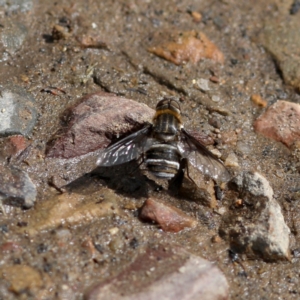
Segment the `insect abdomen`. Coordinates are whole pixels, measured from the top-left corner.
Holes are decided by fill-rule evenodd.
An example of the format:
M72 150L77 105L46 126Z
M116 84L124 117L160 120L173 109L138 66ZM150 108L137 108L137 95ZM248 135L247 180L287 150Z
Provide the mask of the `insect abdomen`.
M145 161L146 165L150 172L151 172L156 176L162 178L170 178L174 177L177 173L180 167L180 162L181 156L176 147L172 145L168 144L156 144L151 147L146 153L146 157Z

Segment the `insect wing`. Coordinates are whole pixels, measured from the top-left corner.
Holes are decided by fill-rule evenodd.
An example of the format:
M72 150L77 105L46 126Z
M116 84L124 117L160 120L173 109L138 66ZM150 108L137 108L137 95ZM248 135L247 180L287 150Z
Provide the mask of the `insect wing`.
M208 175L217 181L226 182L230 180L230 175L228 171L221 161L211 152L202 144L190 134L186 130L182 129L181 132L181 140L178 144L178 147L183 157L187 158L190 163L197 169L203 173Z
M149 148L149 133L151 132L152 126L150 124L139 130L111 145L107 148L102 151L99 156L97 160L97 165L102 166L110 166L122 164L130 161L136 159Z

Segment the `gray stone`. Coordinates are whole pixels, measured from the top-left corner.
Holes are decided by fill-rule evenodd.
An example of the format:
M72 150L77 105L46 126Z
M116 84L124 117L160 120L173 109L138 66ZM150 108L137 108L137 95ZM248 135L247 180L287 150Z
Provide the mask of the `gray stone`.
M299 54L300 44L300 37L299 33L300 29L300 17L286 17L287 12L283 11L282 14L276 17L268 19L259 37L259 41L273 57L276 61L282 73L285 83L293 86L298 89L300 89L300 58ZM279 6L281 8L281 2ZM284 8L280 9L284 11Z
M16 51L20 49L27 36L28 32L26 26L21 23L17 22L8 22L8 23L1 32L0 36L0 40L2 43L6 52L7 52L11 55L15 53ZM5 59L7 54L3 54L3 59Z
M204 92L209 91L210 89L209 84L209 80L201 78L197 80L197 84L199 89Z
M36 199L37 192L35 186L26 172L22 170L15 167L8 167L0 166L0 201L4 204L15 206L20 206L24 208L29 208L33 206Z
M31 0L9 0L11 1L4 0L0 0L0 6L6 8L4 9L8 12L14 12L18 11L23 12L29 11L32 9L33 5L33 1Z
M20 87L2 87L0 97L0 136L7 136L15 134L28 135L30 134L36 122L37 118L37 114L34 105L35 100L32 96Z
M279 205L273 197L273 191L268 181L260 174L256 172L243 172L231 180L228 186L234 192L233 197L233 201L240 199L241 203L237 209L233 209L223 216L223 222L220 228L220 235L230 241L231 249L238 253L244 253L249 257L259 257L269 261L281 259L285 260L290 258L289 245L289 238L290 230L285 222Z
M125 270L115 277L97 285L90 289L86 294L85 299L90 300L116 300L120 299L125 300L139 300L137 299L150 300L162 299L169 300L173 299L188 300L202 300L229 299L229 288L226 278L216 266L204 259L186 252L181 249L171 249L167 247L157 247L154 249L147 249L144 253L139 255L134 262L129 265Z

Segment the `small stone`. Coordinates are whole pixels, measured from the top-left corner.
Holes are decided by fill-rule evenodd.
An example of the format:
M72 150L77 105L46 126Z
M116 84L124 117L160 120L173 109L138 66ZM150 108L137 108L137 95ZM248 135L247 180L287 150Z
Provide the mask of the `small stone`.
M214 243L220 243L222 240L220 236L218 235L216 235L212 237L211 241Z
M20 11L21 12L25 12L30 11L33 7L33 1L31 0L12 0L10 1L0 1L0 5L2 8L3 6L7 13L8 12L16 12Z
M15 134L25 135L25 136L30 134L36 122L37 118L37 113L34 107L35 101L30 94L21 88L17 87L11 87L2 89L0 97L0 109L2 112L0 115L0 136L7 136Z
M215 148L216 149L212 149L211 151L217 158L221 158L222 154L219 150Z
M197 84L200 90L205 92L210 90L209 83L210 82L206 79L201 78L197 80Z
M27 142L24 136L20 135L13 135L15 136L10 136L8 139L8 143L7 147L11 150L7 154L9 155L7 156L16 155L23 151L27 146Z
M104 42L102 37L98 35L93 36L89 35L85 35L78 39L82 47L90 48L103 49L108 49L108 45L105 41Z
M20 49L24 42L27 36L28 32L28 31L25 25L21 23L17 22L9 22L5 27L1 29L0 39L6 52L13 54Z
M215 76L211 76L209 79L210 81L214 83L218 83L219 82L219 78Z
M222 237L230 241L230 245L232 250L237 253L244 253L249 257L262 258L267 261L282 260L289 260L290 256L289 247L289 238L290 230L285 222L279 205L273 197L273 191L268 181L260 174L256 172L242 172L231 180L228 184L230 190L237 192L237 196L233 199L234 205L238 201L242 201L244 206L236 208L231 207L231 211L224 215L220 231Z
M182 299L197 300L195 299L210 300L229 299L229 288L225 277L219 269L215 265L200 257L173 247L164 248L160 246L152 249L148 248L136 257L137 258L119 274L103 282L93 286L89 289L85 295L85 299L90 300L95 300L100 299L104 300L119 299L126 300L151 299Z
M116 252L122 248L123 248L124 244L123 240L118 236L116 237L112 240L110 241L109 246L110 250L114 252Z
M216 95L213 95L212 97L212 101L217 102L221 101L220 100L220 97Z
M237 168L239 167L238 158L235 154L235 152L234 154L233 152L229 154L224 163L225 166L228 167L232 167Z
M201 59L207 58L219 63L224 64L224 56L222 52L208 39L204 33L200 32L192 31L186 32L166 32L160 35L160 41L157 42L157 46L151 47L147 50L156 55L174 63L178 65L183 64L189 61L196 65ZM174 39L170 41L163 40L165 39L163 38L170 39L170 35Z
M255 131L263 135L272 139L283 143L288 147L292 147L295 141L300 140L300 105L298 104L286 101L278 101L269 107L266 112L259 117L254 123L254 127Z
M78 105L67 110L65 114L69 122L64 134L60 134L59 138L49 143L47 153L47 157L53 157L70 158L86 154L109 145L112 139L120 136L126 133L142 127L145 123L150 121L154 115L155 111L143 104L138 103L132 100L115 96L114 94L100 93L95 93L83 97Z
M202 16L201 13L194 11L192 11L191 14L193 18L194 22L198 23L202 20Z
M300 9L300 1L298 0L294 0L292 5L290 9L290 13L291 15L295 15Z
M0 166L0 183L1 181L0 190L0 202L2 201L3 204L14 206L20 206L24 208L29 208L33 206L36 199L37 192L35 186L26 172L22 170L15 167L8 167Z
M23 265L19 265L7 266L7 265L0 268L0 278L1 278L9 283L11 291L17 294L20 294L26 290L32 294L36 294L39 289L43 286L43 281L40 273L36 270L29 266Z
M153 198L148 198L145 202L141 209L140 216L141 220L151 221L159 224L162 230L170 232L178 232L186 228L192 228L197 225L197 221L193 218L187 215L177 208L168 204Z
M115 227L112 227L114 228L111 228L108 230L111 235L114 235L118 233L119 232L119 228Z
M71 33L67 27L56 24L56 25L53 26L52 31L52 39L55 40L68 39L71 35Z
M251 101L258 105L258 106L265 107L267 106L268 102L261 97L261 96L257 94L253 94L252 96L251 94Z

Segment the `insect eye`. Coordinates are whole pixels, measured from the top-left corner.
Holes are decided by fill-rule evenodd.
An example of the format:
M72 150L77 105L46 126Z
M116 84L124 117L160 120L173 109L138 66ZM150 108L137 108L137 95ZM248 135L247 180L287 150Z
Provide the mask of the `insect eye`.
M170 109L178 112L179 114L181 110L180 105L176 100L168 98L164 98L163 100L159 101L156 107L157 110L168 109Z

